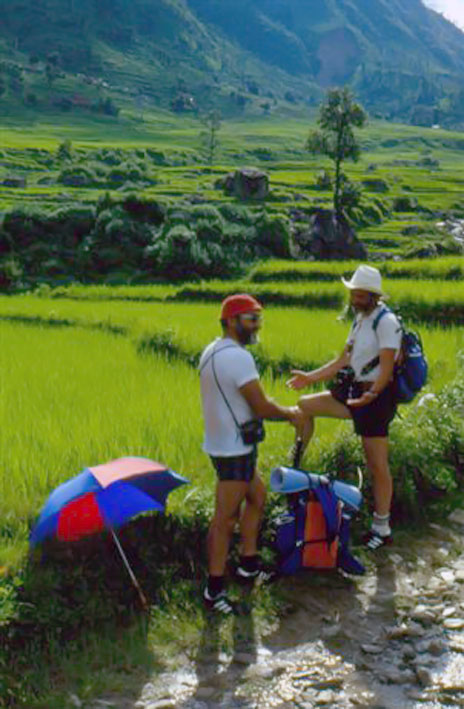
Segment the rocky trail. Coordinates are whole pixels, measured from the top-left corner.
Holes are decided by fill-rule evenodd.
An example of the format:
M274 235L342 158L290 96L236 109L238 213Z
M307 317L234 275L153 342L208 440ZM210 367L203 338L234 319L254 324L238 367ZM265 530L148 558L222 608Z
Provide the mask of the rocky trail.
M138 698L103 697L89 705L94 709L106 707L148 709L270 708L361 707L372 709L395 709L451 707L464 707L464 559L463 552L464 511L455 511L444 525L431 525L424 534L403 535L389 550L381 550L370 556L366 575L355 579L336 574L303 575L278 581L288 604L276 627L259 633L252 614L223 620L207 619L197 651L192 659L182 658L174 670L154 676L142 687ZM233 637L233 653L221 650L219 623L226 623Z

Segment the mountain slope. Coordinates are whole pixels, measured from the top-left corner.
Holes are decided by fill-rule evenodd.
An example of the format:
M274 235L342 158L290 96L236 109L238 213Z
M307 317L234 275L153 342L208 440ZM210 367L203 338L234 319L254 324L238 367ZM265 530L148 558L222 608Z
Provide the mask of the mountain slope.
M159 104L188 108L188 104L177 101L180 93L192 96L203 111L218 104L225 113L257 104L266 112L284 98L294 103L315 102L327 86L350 83L368 108L385 116L433 124L441 116L459 114L464 100L464 33L418 0L10 0L2 10L0 37L4 44L3 57L47 62L52 54L62 70L102 76L113 86L133 95L143 94Z
M424 6L420 0L312 0L311 4L296 0L189 0L189 5L203 21L212 23L262 59L291 73L311 73L323 83L349 79L358 64L367 61L383 61L386 66L407 64L413 60L424 63L435 71L459 72L464 70L464 34L440 15ZM348 65L344 65L339 57L348 58Z

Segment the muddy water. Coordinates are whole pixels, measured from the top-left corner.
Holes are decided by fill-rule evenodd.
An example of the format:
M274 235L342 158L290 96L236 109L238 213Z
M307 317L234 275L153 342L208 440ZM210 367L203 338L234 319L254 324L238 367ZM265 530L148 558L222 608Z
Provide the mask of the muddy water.
M143 687L138 699L126 705L122 697L107 701L107 706L144 709L166 709L253 708L368 707L372 709L396 709L450 707L464 706L464 562L462 533L464 526L452 521L445 526L431 526L426 536L404 538L388 550L381 550L370 556L366 576L354 579L335 574L294 577L278 581L288 605L275 628L258 631L253 614L224 621L207 619L196 657L171 672L155 677ZM221 652L219 622L229 624L233 639L233 653Z

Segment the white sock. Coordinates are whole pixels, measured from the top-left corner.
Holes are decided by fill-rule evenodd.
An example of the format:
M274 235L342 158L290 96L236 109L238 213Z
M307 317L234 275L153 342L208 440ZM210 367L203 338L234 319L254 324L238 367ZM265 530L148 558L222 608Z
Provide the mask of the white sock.
M391 533L391 528L389 522L390 518L390 514L384 515L379 515L374 512L372 525L371 526L371 530L377 532L381 536L389 536Z

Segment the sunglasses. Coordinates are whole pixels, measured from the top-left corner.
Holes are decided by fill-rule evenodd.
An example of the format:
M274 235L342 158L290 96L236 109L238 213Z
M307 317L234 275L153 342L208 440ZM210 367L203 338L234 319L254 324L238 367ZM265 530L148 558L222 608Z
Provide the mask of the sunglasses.
M261 322L262 318L260 314L256 314L251 313L247 314L240 314L240 319L242 320L251 322L256 323Z

